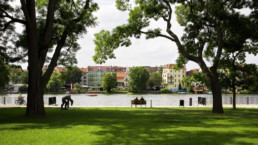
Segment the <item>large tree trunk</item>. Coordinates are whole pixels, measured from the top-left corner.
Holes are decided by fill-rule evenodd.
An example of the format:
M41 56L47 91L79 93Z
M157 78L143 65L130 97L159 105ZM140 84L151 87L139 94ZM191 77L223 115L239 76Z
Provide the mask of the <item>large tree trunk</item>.
M213 76L211 80L211 87L213 99L213 104L212 113L224 113L223 109L222 100L221 86L220 85L217 72L212 72Z
M43 98L43 91L45 87L42 86L42 68L40 67L38 46L37 43L37 39L34 34L36 31L35 26L33 30L33 28L27 28L28 40L28 49L29 47L28 56L28 60L29 82L28 91L27 102L26 115L29 116L41 116L45 115L44 105Z
M233 110L236 110L236 88L234 84L233 85L233 91L232 89L233 95Z
M233 110L236 110L236 73L233 71L237 70L236 66L235 65L236 60L236 56L235 56L232 62L233 73L232 71L233 74L232 83L233 100L232 99L233 102Z
M36 20L35 1L27 0L25 5L25 1L21 1L22 6L26 19L26 31L27 35L28 55L28 63L29 79L29 83L27 101L26 115L29 116L41 116L45 115L44 105L43 98L43 91L44 87L42 87L41 78L42 80L42 69L40 65L38 40L37 27Z
M217 69L213 68L208 69L204 63L200 63L200 65L204 74L205 74L205 76L209 84L207 84L211 87L213 99L213 104L212 113L217 113L219 114L224 113L223 109L222 100L221 85L220 87L219 77L217 71Z
M41 84L41 73L40 68L37 68L29 66L30 67L29 72L29 87L28 91L27 104L26 115L29 116L44 116L45 114L44 106L43 95L43 87Z

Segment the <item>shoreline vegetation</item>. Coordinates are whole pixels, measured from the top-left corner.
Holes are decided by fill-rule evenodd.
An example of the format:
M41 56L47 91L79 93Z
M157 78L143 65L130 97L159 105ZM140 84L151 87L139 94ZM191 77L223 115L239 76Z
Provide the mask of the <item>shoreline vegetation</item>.
M166 93L158 92L159 91L155 92L150 92L134 93L126 91L122 92L123 91L116 91L108 93L104 91L92 91L90 92L69 92L72 94L104 94L108 95L117 94L121 94L136 95L153 94L166 94L170 95L169 94L173 95L177 94L180 95L193 95L196 93L191 93L183 94L175 92ZM66 94L66 92L64 91L60 92L47 92L43 94ZM0 95L13 94L17 94L18 96L19 92L11 92L13 93L5 92L0 92ZM258 92L253 92L255 93L239 93L237 94L246 95L258 95ZM224 93L221 95L233 95L233 93ZM201 93L204 94L210 95L212 94L206 93ZM28 93L22 92L22 94L26 94ZM198 95L197 93L196 95Z

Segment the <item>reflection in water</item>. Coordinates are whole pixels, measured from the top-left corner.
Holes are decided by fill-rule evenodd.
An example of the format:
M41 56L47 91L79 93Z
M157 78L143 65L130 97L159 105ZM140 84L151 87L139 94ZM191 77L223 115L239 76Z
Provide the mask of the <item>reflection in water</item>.
M130 107L131 105L131 100L133 100L136 96L141 97L139 96L143 96L147 103L148 108L150 105L150 101L152 101L152 106L155 107L175 107L179 106L180 99L184 101L184 106L198 106L198 97L201 97L206 99L207 106L208 105L212 104L212 96L208 94L168 94L170 95L164 94L153 94L137 95L119 94L115 94L109 95L99 94L96 96L88 96L85 94L71 94L72 99L74 100L74 105L72 106L93 107ZM237 96L237 104L250 104L250 105L254 104L258 105L258 95L241 95ZM17 100L17 94L9 94L7 95L1 95L0 98L0 104L4 104L4 97L5 99L6 104L15 104L15 100ZM52 97L56 97L56 103L60 106L62 102L61 101L62 97L66 95L67 94L52 94L48 94L44 96L44 103L47 104L49 103L49 98ZM232 104L232 95L223 95L223 104ZM27 94L23 94L24 97ZM26 96L25 99L27 99Z

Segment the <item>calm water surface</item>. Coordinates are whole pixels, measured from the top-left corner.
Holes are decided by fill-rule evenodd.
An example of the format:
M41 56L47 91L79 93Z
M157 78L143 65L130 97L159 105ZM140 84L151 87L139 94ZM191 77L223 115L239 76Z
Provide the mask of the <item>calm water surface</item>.
M117 94L107 95L103 94L99 94L96 96L92 97L85 94L71 94L72 99L74 100L74 105L72 106L91 107L127 107L131 106L130 102L137 96L139 99L142 95L147 102L147 106L150 106L151 102L153 107L174 107L179 106L179 102L180 100L184 100L184 102L185 106L189 106L190 100L191 97L192 99L192 106L197 106L198 102L198 97L201 97L206 98L207 104L207 105L212 104L212 95L206 94L149 94L139 95ZM258 105L258 95L242 95L242 94L237 96L237 104L254 104ZM5 97L6 103L7 104L15 104L15 100L17 99L18 95L19 94L10 94L6 95L0 95L0 104L3 104L4 100ZM61 103L61 98L67 94L48 94L44 96L44 104L48 104L48 101L49 97L56 97L56 103L60 106L62 102ZM228 94L227 95L223 95L223 104L230 104L230 103L232 99L232 95ZM27 101L27 95L23 94L23 95Z

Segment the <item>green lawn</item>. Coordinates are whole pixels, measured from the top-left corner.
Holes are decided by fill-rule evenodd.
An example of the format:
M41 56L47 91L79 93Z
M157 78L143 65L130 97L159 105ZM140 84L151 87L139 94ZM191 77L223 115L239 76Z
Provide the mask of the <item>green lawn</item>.
M148 145L152 144L165 145L180 144L213 145L239 144L240 145L258 144L258 109L239 109L234 111L229 108L225 109L225 114L221 115L217 115L211 114L211 108L122 108L72 108L68 111L62 111L57 108L46 108L47 116L39 118L32 118L24 117L25 108L0 108L0 145L17 144L17 145L30 144L34 145L41 144L67 145L74 144L76 145L81 144L108 144L106 145L115 144Z

